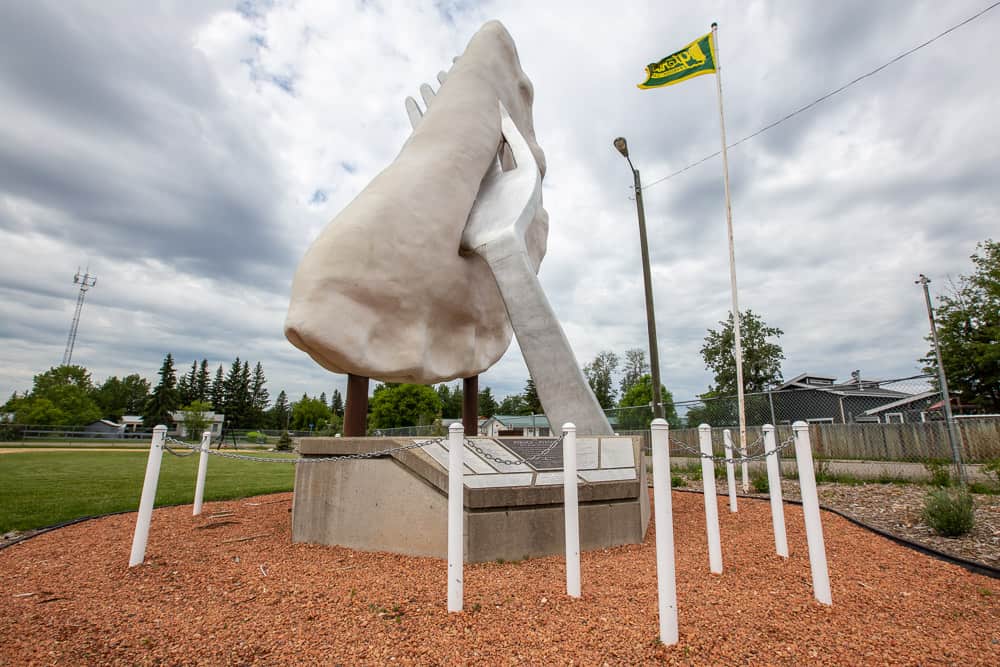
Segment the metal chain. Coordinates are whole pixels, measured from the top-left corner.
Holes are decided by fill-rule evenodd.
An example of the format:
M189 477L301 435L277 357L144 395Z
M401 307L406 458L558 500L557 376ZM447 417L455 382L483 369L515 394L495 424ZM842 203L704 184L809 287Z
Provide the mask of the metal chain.
M562 443L565 437L565 431L545 449L536 455L522 459L514 459L516 460L504 459L490 454L475 444L475 442L467 438L464 443L482 457L486 459L502 465L512 466L526 463L540 459L548 454L557 446Z
M323 457L273 458L238 454L209 449L204 451L208 454L225 458L255 462L278 463L287 464L327 462L332 461L358 460L381 457L397 452L418 448L444 441L444 437L432 440L420 441L407 445L378 451L354 454ZM175 444L192 450L189 454L179 455L170 450L165 443L164 448L177 456L189 456L197 451L201 451L200 445L194 445L176 440L170 437L166 438Z
M190 456L194 454L197 448L196 446L184 442L176 439L166 435L163 445L164 450L176 457L182 458ZM188 453L182 454L175 451L170 447L168 443L172 443L183 447L192 449Z
M734 464L759 460L763 460L772 455L780 452L789 446L794 443L794 435L777 445L775 449L771 451L765 451L757 454L744 456L728 457L719 457L709 454L705 454L698 449L695 449L686 444L678 440L670 439L671 444L699 457L717 462Z

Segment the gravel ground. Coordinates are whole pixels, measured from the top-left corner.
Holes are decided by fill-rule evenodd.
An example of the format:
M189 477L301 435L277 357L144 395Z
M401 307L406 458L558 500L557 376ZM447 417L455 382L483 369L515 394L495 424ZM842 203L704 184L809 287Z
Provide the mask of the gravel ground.
M767 501L742 499L739 514L720 511L725 573L709 575L701 497L673 493L681 643L670 648L657 644L657 611L653 529L644 543L582 554L583 599L566 598L563 560L557 557L466 566L464 614L446 613L445 561L290 543L290 494L207 504L203 517L190 517L190 506L156 510L144 566L126 568L135 514L107 517L51 532L0 551L0 664L421 664L838 664L997 665L1000 661L1000 583L903 548L827 512L823 517L834 605L826 608L812 599L801 508L785 506L791 556L786 562L774 556Z
M821 505L835 509L876 528L945 553L1000 569L1000 495L973 494L975 525L968 534L957 537L944 537L939 535L922 520L922 513L929 486L914 484L888 484L868 483L856 485L826 483L816 485ZM782 480L783 498L800 500L798 481L794 480ZM725 480L717 480L718 493L728 493ZM686 488L701 491L701 482L692 480ZM720 507L728 508L728 500L720 499ZM767 498L766 494L750 493L756 497ZM737 481L737 492L741 491Z

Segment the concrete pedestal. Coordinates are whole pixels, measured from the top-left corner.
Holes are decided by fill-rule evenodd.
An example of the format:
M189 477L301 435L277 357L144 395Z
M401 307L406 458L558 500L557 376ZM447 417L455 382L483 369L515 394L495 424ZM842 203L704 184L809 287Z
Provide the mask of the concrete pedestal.
M299 464L296 471L293 513L293 540L366 550L445 558L447 553L447 471L441 462L447 455L446 446L438 444L372 459ZM564 537L562 472L520 463L514 466L495 463L465 447L464 528L466 562L513 560L564 553ZM643 541L650 520L645 468L639 462L639 439L618 436L578 437L580 541L583 551ZM299 445L304 458L376 451L413 443L413 439L367 438L304 438ZM474 439L478 446L492 453L505 451L502 439ZM498 458L516 459L511 452Z

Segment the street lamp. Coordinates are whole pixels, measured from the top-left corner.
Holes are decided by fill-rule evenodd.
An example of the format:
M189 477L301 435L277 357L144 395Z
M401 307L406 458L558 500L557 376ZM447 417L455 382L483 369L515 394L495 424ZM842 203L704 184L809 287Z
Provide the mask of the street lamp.
M635 169L630 160L627 143L625 137L618 137L613 142L615 147L627 161L632 172L634 181L634 190L638 215L639 231L645 294L645 300L651 369L653 406L654 418L664 418L664 411L660 391L661 385L660 381L657 343L650 269L641 183L639 171Z

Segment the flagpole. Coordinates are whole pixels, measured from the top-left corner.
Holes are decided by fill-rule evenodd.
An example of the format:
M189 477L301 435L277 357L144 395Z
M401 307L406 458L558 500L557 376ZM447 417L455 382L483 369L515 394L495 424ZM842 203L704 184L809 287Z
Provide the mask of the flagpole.
M739 430L741 456L745 456L747 452L746 418L745 411L741 332L736 272L728 166L727 145L724 119L720 61L717 36L718 26L714 21L711 26L715 63L721 135L721 152L724 176L726 221L727 225L734 339L734 353L736 365ZM747 481L744 477L743 482L743 493L749 492Z

